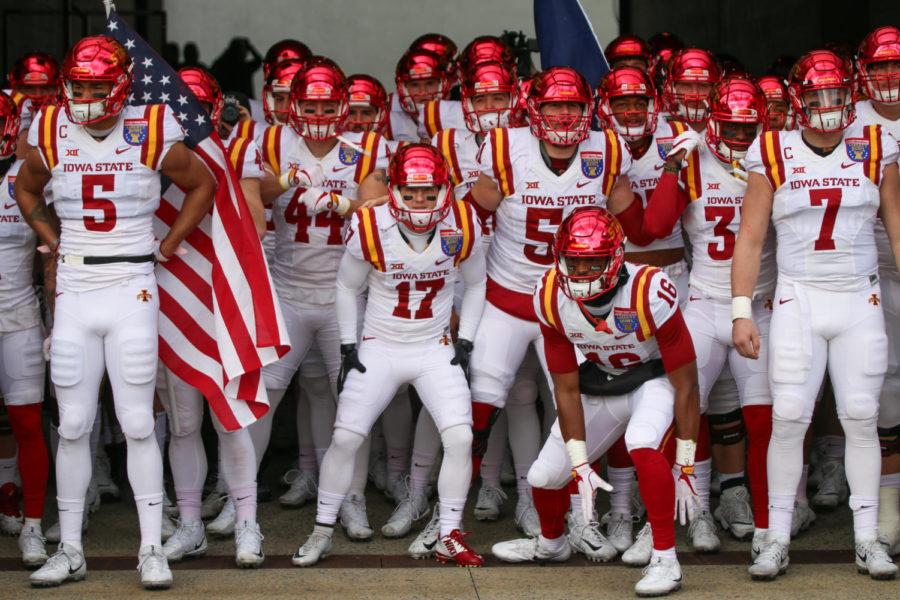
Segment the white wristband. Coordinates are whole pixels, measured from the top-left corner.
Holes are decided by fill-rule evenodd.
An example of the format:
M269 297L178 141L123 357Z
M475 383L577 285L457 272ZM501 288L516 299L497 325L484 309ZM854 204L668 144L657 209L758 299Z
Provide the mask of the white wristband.
M676 451L675 460L676 464L683 466L693 466L695 461L696 443L692 440L684 440L676 437Z
M573 468L588 462L588 460L585 441L579 440L568 440L566 443L566 448L568 452Z
M292 187L292 180L293 170L289 169L283 173L278 177L278 182L282 189L286 191Z
M732 298L731 317L732 321L739 319L752 319L752 301L750 297L744 296L737 296Z

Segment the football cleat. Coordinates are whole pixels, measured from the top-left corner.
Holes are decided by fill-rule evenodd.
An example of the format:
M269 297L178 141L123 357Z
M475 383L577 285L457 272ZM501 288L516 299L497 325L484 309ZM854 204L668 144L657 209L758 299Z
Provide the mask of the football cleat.
M418 522L428 517L429 513L429 508L428 499L422 494L416 494L403 499L396 507L386 523L382 526L381 531L384 536L388 538L399 538L408 534L411 529L414 522Z
M634 521L630 515L618 512L610 512L603 516L606 518L606 537L619 553L624 552L630 548L634 542L633 531Z
M791 537L794 538L802 532L810 528L816 522L816 515L812 508L807 504L795 503L794 510L792 514L792 518Z
M356 493L351 493L344 500L341 506L340 513L340 522L350 540L361 541L366 541L372 538L374 532L369 524L367 516L365 498L363 495Z
M206 527L208 533L214 536L225 537L232 535L234 531L236 516L235 505L229 496L219 515L211 522Z
M855 562L859 573L868 575L875 580L889 580L895 578L898 570L888 553L888 545L884 539L876 539L870 541L857 543L855 547Z
M480 567L484 565L484 560L482 556L474 552L464 539L469 534L461 532L456 528L447 535L440 538L435 551L435 557L438 562L445 563L452 561L458 566L463 567Z
M388 472L386 482L384 493L387 498L392 500L397 504L408 498L409 494L408 479L403 473L393 472Z
M29 580L32 587L56 587L67 581L79 581L84 579L86 575L86 565L83 552L66 543L62 543L54 555L50 556L42 567L30 575Z
M0 488L0 532L7 535L19 535L22 529L23 517L20 509L21 493L21 489L13 482L6 482Z
M262 564L265 557L261 547L264 538L257 523L245 520L235 525L235 552L236 564L242 568L255 568Z
M169 561L177 562L185 558L203 556L207 550L207 541L204 524L200 521L189 523L180 523L171 537L163 544L163 552Z
M228 494L224 491L224 480L219 480L216 485L215 489L206 496L201 505L201 516L203 520L215 518L222 510L228 498Z
M736 539L745 540L752 536L755 529L749 491L742 484L725 489L721 494L719 504L714 513L715 520Z
M643 576L635 586L635 592L638 597L653 597L666 595L680 589L683 577L679 562L674 558L665 558L661 556L657 556L643 569Z
M164 542L170 538L176 532L176 527L171 518L170 518L163 512L161 523L161 540Z
M314 531L298 549L292 557L292 562L295 566L304 567L315 565L318 561L327 556L331 549L332 540L330 536L320 532Z
M839 460L827 460L821 464L821 476L817 492L811 499L812 507L823 510L832 510L847 500L850 495L843 462Z
M433 509L431 518L424 528L409 546L408 553L412 558L417 559L427 558L433 555L438 541L440 527L439 512L439 505L436 503Z
M317 495L317 482L314 474L293 469L284 474L283 481L290 486L288 490L278 498L280 506L287 508L297 508L301 507L311 500L315 499Z
M506 493L499 488L484 484L480 488L474 510L474 515L477 521L495 521L499 518L501 506L507 498Z
M47 562L48 558L45 546L46 540L43 536L39 524L38 526L27 524L22 528L18 538L18 545L22 555L22 562L25 567L29 569L33 569L41 566Z
M755 561L759 555L767 540L768 530L762 529L756 529L754 532L751 542L751 561Z
M635 567L642 567L649 564L652 551L652 529L648 522L639 532L632 546L625 551L622 555L622 561L627 565Z
M568 543L562 544L559 550L555 551L546 548L541 542L540 536L533 538L522 538L494 544L491 551L494 556L503 561L511 563L528 562L565 562L571 557L571 547Z
M763 545L753 563L748 570L753 580L762 581L770 581L785 573L789 565L788 546L788 540L774 539L770 536Z
M139 555L139 563L137 569L141 575L141 583L144 588L149 590L158 589L168 589L171 585L173 581L172 573L168 565L167 558L163 552L162 547L154 545L150 545L141 548Z
M718 551L720 546L720 541L716 533L716 528L715 523L711 514L707 509L699 512L694 518L689 525L688 534L692 548L697 552L704 553L713 553Z
M588 522L584 521L580 510L567 512L567 522L569 531L567 535L569 544L573 550L582 554L592 562L608 562L616 557L618 553L616 549L612 544L601 532L599 523L595 519Z
M515 523L518 530L527 536L534 538L541 534L540 522L529 490L527 494L520 495L515 511Z

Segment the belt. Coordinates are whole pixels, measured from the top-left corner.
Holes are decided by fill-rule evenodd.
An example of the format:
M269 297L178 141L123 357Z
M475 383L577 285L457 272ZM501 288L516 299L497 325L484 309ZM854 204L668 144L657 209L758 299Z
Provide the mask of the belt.
M146 254L148 255L126 256L86 256L64 255L60 257L61 262L66 264L81 265L96 265L118 263L138 263L155 262L155 258L154 254Z

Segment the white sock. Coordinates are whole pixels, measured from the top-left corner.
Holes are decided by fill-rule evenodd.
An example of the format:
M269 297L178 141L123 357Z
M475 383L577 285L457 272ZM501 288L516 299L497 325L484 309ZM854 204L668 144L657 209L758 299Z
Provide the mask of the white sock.
M796 498L796 502L801 505L808 506L807 487L807 482L809 470L809 464L803 464L801 477L797 487Z
M665 559L677 559L676 552L674 545L673 547L663 550L659 550L653 547L651 554L651 559L659 557Z
M709 501L712 464L712 459L705 460L696 462L694 466L694 471L696 478L696 490L700 509L704 511L709 511Z
M448 536L454 529L461 529L463 511L466 500L465 498L458 499L446 498L442 496L439 501L440 508L439 511L440 537Z
M610 510L613 512L622 513L630 516L632 511L631 504L631 492L634 479L634 467L625 467L623 468L607 466L607 475L609 483L613 486L613 491L609 493L610 499Z
M561 550L568 541L567 535L562 535L557 538L545 538L542 534L539 536L540 544L552 552L557 552Z
M140 548L152 545L157 546L161 546L162 503L163 495L161 491L159 493L140 495L135 495L134 498L139 520L141 539ZM156 444L155 437L152 442Z
M482 460L480 473L483 485L497 488L501 488L500 476L503 462L507 447L508 433L506 411L502 410L496 420L489 436L486 452Z

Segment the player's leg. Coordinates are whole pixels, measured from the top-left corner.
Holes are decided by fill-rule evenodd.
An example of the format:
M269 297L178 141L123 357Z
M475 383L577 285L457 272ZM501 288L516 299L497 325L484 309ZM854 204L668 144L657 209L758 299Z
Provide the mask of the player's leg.
M882 465L879 496L879 508L878 521L879 531L891 549L892 554L900 553L900 282L890 275L881 279L882 296L888 339L888 367L881 393L878 426L882 455Z
M410 468L410 439L412 435L412 408L408 386L402 386L383 413L381 421L386 448L387 462L387 479L384 493L397 504L409 496L405 480Z
M531 495L531 488L528 482L528 471L540 452L541 440L540 422L537 411L538 385L537 381L541 372L541 366L533 346L528 349L516 374L508 395L505 408L508 418L509 439L516 478L517 502L514 517L518 529L530 538L540 534L540 525Z
M496 521L499 517L501 506L507 497L501 486L501 469L507 451L508 439L508 412L504 409L500 413L493 427L488 440L487 450L483 458L480 471L481 481L481 486L474 509L474 515L477 520Z

